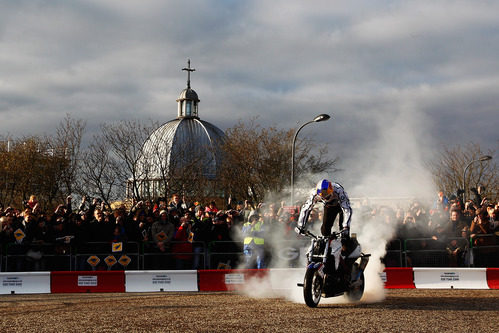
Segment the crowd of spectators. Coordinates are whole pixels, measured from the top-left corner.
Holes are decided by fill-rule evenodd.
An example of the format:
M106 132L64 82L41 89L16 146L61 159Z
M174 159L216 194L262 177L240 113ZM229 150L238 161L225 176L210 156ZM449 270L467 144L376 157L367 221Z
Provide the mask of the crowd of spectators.
M385 206L371 207L367 204L362 205L361 212L365 221L371 220L387 225L386 230L393 230L393 236L387 247L389 253L391 249L396 255L400 250L406 253L400 264L400 256L394 255L385 257L385 265L390 266L423 266L433 263L455 267L467 267L471 266L482 267L499 267L499 202L493 202L486 198L481 198L480 189L471 189L475 196L464 203L459 195L450 195L449 199L441 190L433 203L426 204L414 200L407 209Z
M298 236L294 232L299 211L297 207L287 207L284 202L255 205L248 201L234 203L230 200L219 209L214 200L205 205L198 202L186 202L175 193L171 198L133 202L128 209L123 205L112 209L103 204L101 200L83 198L76 208L70 196L52 212L44 212L33 195L25 202L22 210L0 206L0 243L2 252L17 256L6 269L19 271L23 270L54 269L54 267L43 267L43 244L52 244L55 254L66 254L72 249L95 243L141 243L144 251L150 254L147 269L187 269L216 268L207 259L206 250L216 253L240 253L244 250L235 244L244 240L247 268L266 267L265 256L270 256L269 243L270 235L279 235L279 240L296 240ZM428 206L416 201L407 209L384 206L373 207L366 203L356 208L355 214L361 217L364 223L376 223L385 224L388 230L393 230L393 238L404 244L404 249L417 251L434 250L447 251L449 266L477 266L484 265L497 266L498 244L495 237L499 230L499 206L476 192L475 199L463 203L457 195L448 198L441 192L433 205ZM408 252L405 262L393 262L388 254L385 258L385 265L391 266L417 265L418 257ZM313 229L321 224L321 210L313 210L310 215L308 227ZM481 246L485 254L489 245L492 255L475 255L475 262L470 262L472 254L470 246ZM85 257L76 269L88 269Z
M257 207L248 201L233 203L229 200L226 206L219 209L214 200L204 205L198 202L186 202L175 193L170 199L160 198L154 201L148 200L133 202L128 209L123 205L112 209L97 198L88 200L85 196L76 208L70 196L52 212L43 211L33 194L21 210L11 207L3 207L0 203L0 242L2 254L8 253L11 257L9 271L33 270L54 268L43 265L44 245L54 246L54 254L65 255L73 249L88 248L97 243L105 244L116 243L139 243L147 254L148 268L161 269L191 269L208 268L210 264L207 260L206 249L215 252L241 252L235 241L240 241L243 224L252 215L257 221L264 218ZM88 269L87 258L83 256L77 264L79 269ZM272 214L266 214L265 220L277 215L277 210ZM269 205L268 211L273 210L274 205Z

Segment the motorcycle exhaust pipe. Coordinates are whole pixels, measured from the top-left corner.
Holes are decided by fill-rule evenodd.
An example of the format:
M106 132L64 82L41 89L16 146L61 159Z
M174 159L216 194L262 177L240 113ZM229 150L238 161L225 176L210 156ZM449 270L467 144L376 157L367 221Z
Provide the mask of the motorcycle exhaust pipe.
M359 265L359 269L354 280L355 281L354 284L359 281L361 275L364 271L369 261L370 254L367 254L361 253L361 257L360 255L361 260Z
M359 266L360 273L361 271L362 273L365 269L369 261L370 254L361 254L361 260Z

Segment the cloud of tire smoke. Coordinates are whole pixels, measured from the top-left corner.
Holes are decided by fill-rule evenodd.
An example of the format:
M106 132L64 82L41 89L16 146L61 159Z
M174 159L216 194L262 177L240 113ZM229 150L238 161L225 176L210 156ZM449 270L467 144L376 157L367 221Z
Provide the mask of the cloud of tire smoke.
M398 205L405 209L411 200L432 198L436 192L429 172L424 166L432 151L427 120L422 113L410 107L402 107L396 116L382 116L378 121L378 134L366 146L341 159L347 162L341 175L307 175L306 179L320 179L324 177L342 184L350 198L353 210L351 232L356 234L364 252L372 255L365 271L365 292L361 302L376 302L384 299L385 291L380 276L384 268L381 259L385 254L386 244L396 233L396 225L387 223L380 218L370 218L370 209L384 205L394 208ZM303 281L306 261L305 249L301 249L299 262L302 269L294 271L283 277L277 270L271 274L269 280L253 280L245 286L243 292L250 296L272 295L303 303L302 289L295 284ZM283 234L267 234L264 242L272 244L272 253L282 252ZM297 181L295 198L304 202L311 190L310 184L304 185ZM284 266L279 256L274 256L269 268ZM321 303L340 303L345 301L341 296L336 298L322 299ZM363 201L370 203L370 207L362 206ZM316 228L315 233L321 233ZM338 228L337 221L334 228Z
M370 218L368 210L354 216L352 223L352 232L356 232L364 251L373 254L365 272L366 282L366 289L363 301L378 301L384 299L384 289L378 275L384 268L380 260L385 254L385 247L389 240L395 235L397 227L395 223L388 223L379 213L379 207L385 205L390 207L407 209L411 201L416 200L426 201L433 197L437 191L434 187L431 174L425 166L425 162L430 158L433 151L429 128L430 123L423 113L410 106L406 106L401 108L395 117L380 119L378 124L379 130L378 138L370 145L352 157L356 166L361 166L361 170L353 171L361 175L349 193L358 198L370 198L370 208L377 209L377 218ZM358 200L356 206L361 206Z

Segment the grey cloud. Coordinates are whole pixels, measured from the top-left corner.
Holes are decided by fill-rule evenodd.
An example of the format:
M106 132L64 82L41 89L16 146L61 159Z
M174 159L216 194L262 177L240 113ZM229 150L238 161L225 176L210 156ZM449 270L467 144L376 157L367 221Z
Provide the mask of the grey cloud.
M388 130L393 140L407 140L405 135L387 126L403 126L404 121L420 124L421 128L411 133L411 140L425 139L423 152L444 143L475 141L495 149L499 140L496 133L499 75L495 62L499 55L499 26L495 14L499 9L495 2L479 1L473 2L459 1L437 2L345 1L333 5L328 1L316 1L312 7L300 1L115 1L9 1L0 3L0 133L50 133L54 124L68 112L74 117L87 120L89 133L95 132L100 122L141 117L163 122L176 117L176 98L187 82L185 73L181 71L189 57L195 70L191 84L200 96L200 117L224 128L257 114L263 123L292 128L320 113L332 113L334 118L330 122L305 129L303 133L329 145L331 154L341 156L345 176L353 179L363 172L354 165L361 154L371 155L375 145L389 146L385 135ZM25 119L41 119L35 124Z

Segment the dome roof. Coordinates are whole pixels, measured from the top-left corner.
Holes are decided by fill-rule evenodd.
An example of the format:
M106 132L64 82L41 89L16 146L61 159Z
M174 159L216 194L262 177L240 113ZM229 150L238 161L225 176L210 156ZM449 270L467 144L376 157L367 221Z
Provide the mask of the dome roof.
M140 157L137 164L137 168L140 178L154 180L170 178L172 174L181 174L185 176L189 173L196 175L200 174L209 179L215 179L221 160L219 144L224 138L224 134L220 129L208 122L200 120L198 114L198 105L199 99L197 94L190 86L190 73L196 70L190 67L190 60L188 60L188 67L183 69L188 72L187 88L183 89L177 100L177 108L178 114L177 118L162 125L152 133L143 145Z
M216 175L217 167L220 163L220 155L218 147L218 143L223 140L224 134L220 129L208 122L195 118L177 118L164 124L154 131L144 143L138 165L141 172L144 178L152 179L163 178L160 176L169 172L186 168L191 168L194 164L201 167L203 175L212 180Z
M192 100L198 102L200 101L197 94L193 89L189 88L185 88L180 94L177 100L177 102L181 101L182 100Z

